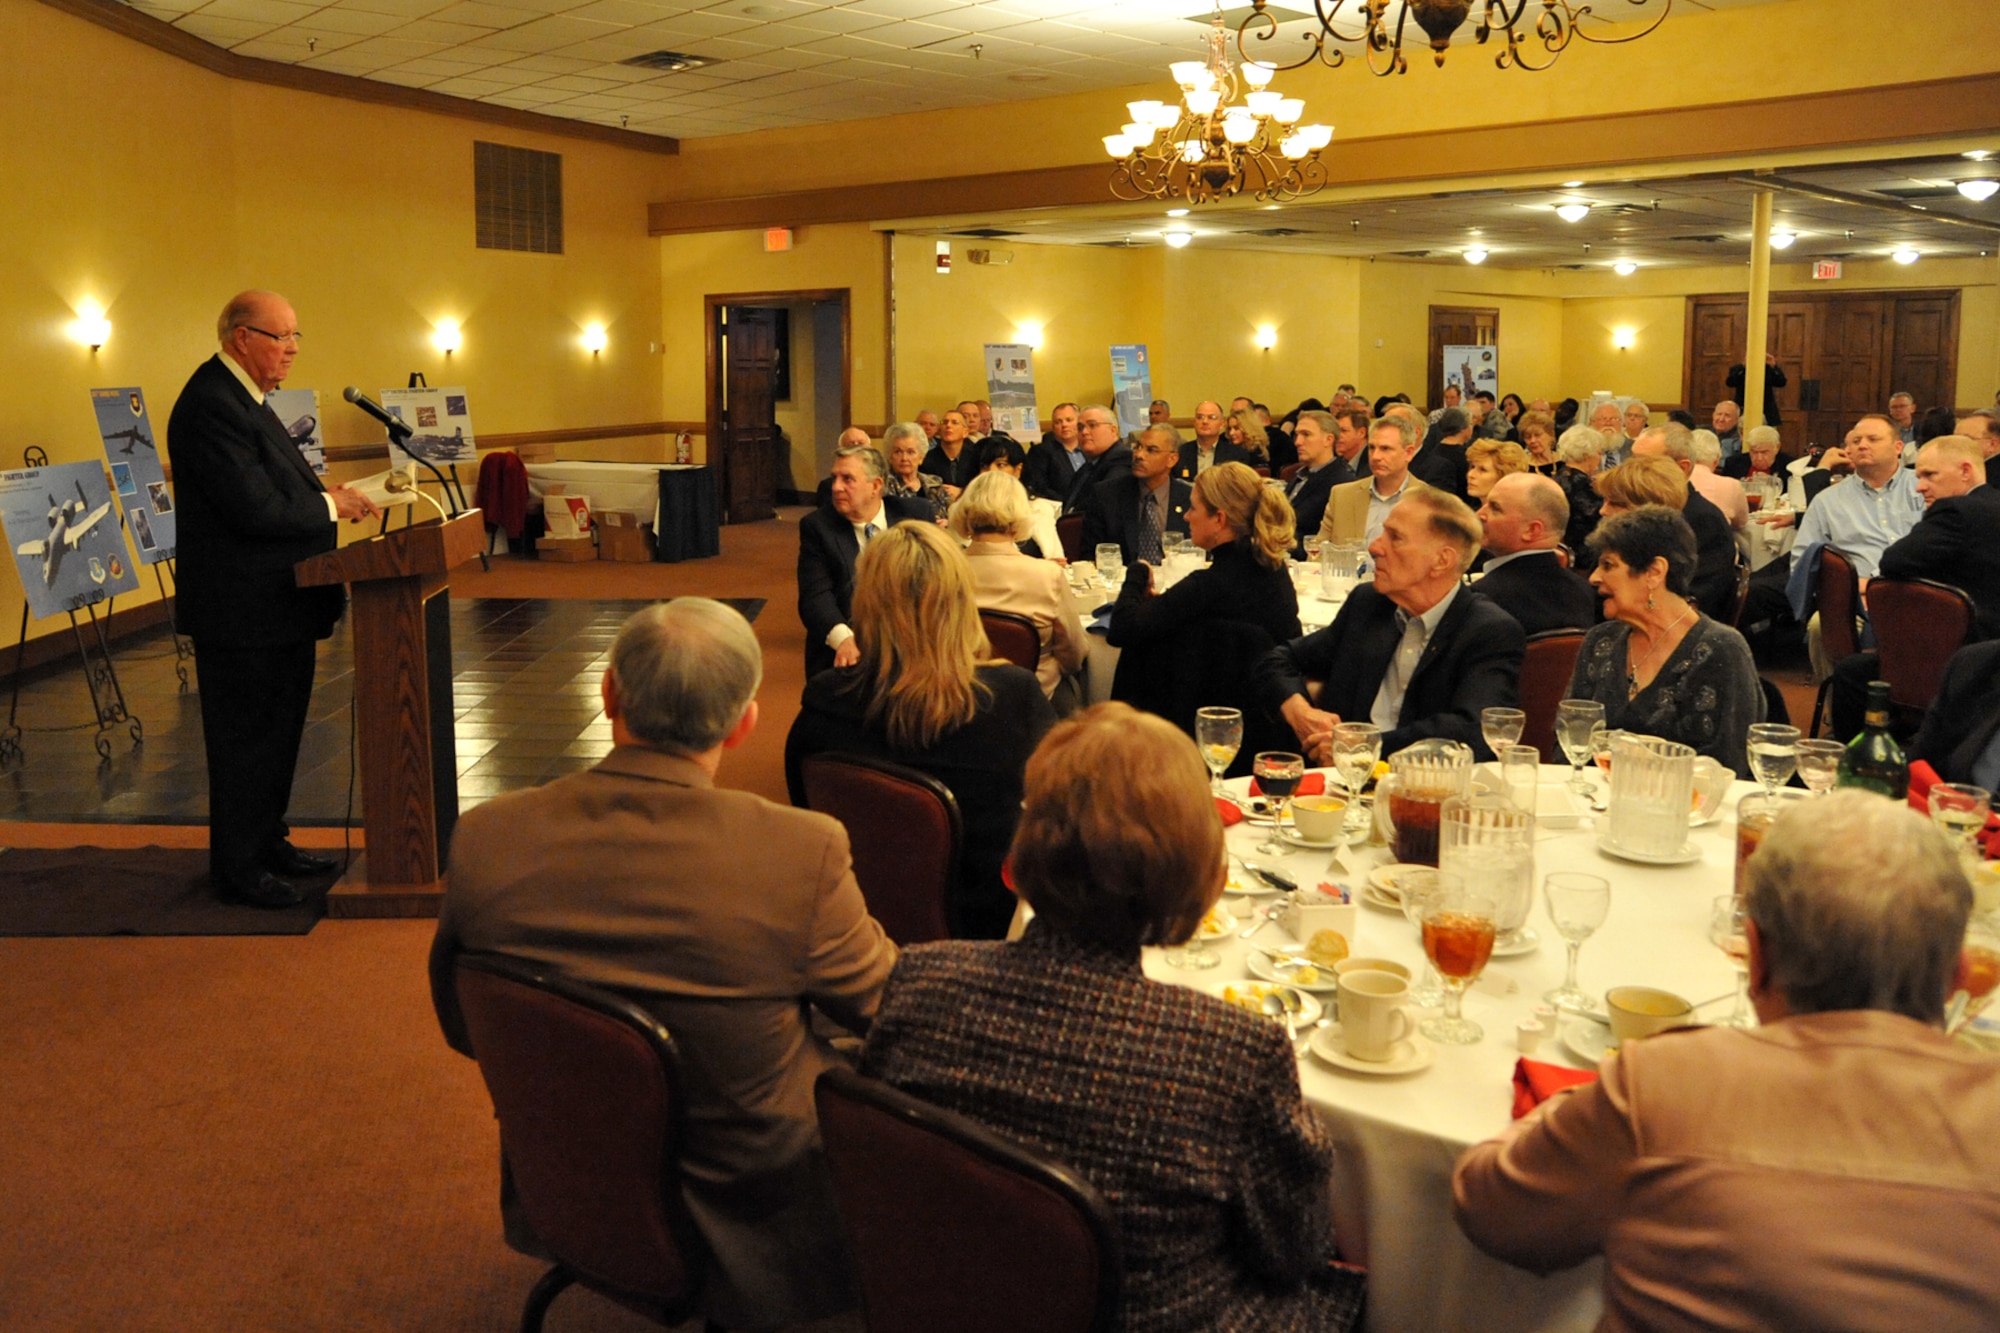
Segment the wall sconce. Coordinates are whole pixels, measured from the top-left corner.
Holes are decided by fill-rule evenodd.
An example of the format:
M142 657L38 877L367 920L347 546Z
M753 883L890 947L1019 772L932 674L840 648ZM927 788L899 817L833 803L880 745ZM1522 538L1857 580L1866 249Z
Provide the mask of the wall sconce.
M1909 248L1899 248L1892 253L1891 257L1896 264L1903 265L1910 265L1916 263L1921 256L1919 251Z
M1270 350L1276 347L1277 341L1277 335L1275 327L1271 325L1260 325L1255 329L1254 342L1255 346L1263 350Z
M1630 276L1637 271L1638 266L1634 261L1624 260L1613 264L1614 272L1621 276Z
M1015 340L1038 351L1043 347L1045 327L1042 323L1029 321L1019 324L1015 331Z
M86 302L78 307L77 318L70 323L67 329L68 335L77 344L87 346L94 354L107 342L111 331L111 323L105 317L103 309L94 302Z
M1613 330L1612 335L1612 343L1615 348L1622 351L1630 350L1636 345L1636 331L1628 327L1621 327Z
M462 346L462 329L456 320L445 319L438 322L434 329L431 340L436 349L448 357Z
M602 324L592 324L585 327L581 337L581 344L583 349L595 355L603 352L608 346L608 332Z
M1186 247L1194 237L1194 233L1189 230L1178 228L1165 229L1161 234L1163 240L1168 247L1178 249Z
M1467 263L1475 265L1483 263L1488 257L1489 252L1476 246L1463 251L1463 257Z

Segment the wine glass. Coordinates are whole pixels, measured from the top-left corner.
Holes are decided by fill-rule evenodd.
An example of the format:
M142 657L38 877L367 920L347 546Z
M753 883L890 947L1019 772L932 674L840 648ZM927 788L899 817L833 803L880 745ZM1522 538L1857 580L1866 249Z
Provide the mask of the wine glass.
M1169 947L1164 953L1165 961L1172 967L1189 970L1202 970L1219 966L1220 955L1208 947L1202 935L1210 917L1206 912L1187 941L1182 944ZM1212 905L1210 912L1216 910Z
M1749 1027L1756 1025L1748 997L1749 968L1747 938L1747 906L1744 896L1733 894L1714 898L1709 929L1710 938L1729 958L1738 973L1735 1003L1729 1015L1720 1021L1722 1026Z
M1981 787L1965 784L1939 782L1932 785L1928 794L1929 815L1934 825L1945 837L1962 860L1974 861L1978 859L1974 846L1974 838L1985 826L1991 806L1991 793Z
M1116 588L1122 580L1124 567L1122 548L1116 543L1100 543L1095 549L1095 563L1100 577L1107 588Z
M1423 910L1433 895L1443 888L1461 889L1464 881L1458 876L1427 868L1413 868L1399 871L1394 884L1401 895L1401 905L1406 919L1421 931L1423 923ZM1420 1007L1437 1007L1443 1003L1444 991L1439 973L1427 958L1422 981L1413 987L1409 997L1410 1003Z
M1198 709L1196 723L1196 740L1202 756L1212 774L1212 790L1218 798L1224 795L1222 776L1236 757L1243 739L1243 717L1240 710L1228 707L1206 707Z
M1419 1029L1424 1035L1442 1043L1461 1045L1478 1043L1484 1036L1483 1028L1462 1016L1463 990L1480 975L1491 954L1496 936L1496 906L1492 899L1460 889L1441 887L1430 896L1422 910L1422 936L1426 955L1437 969L1445 989L1443 1014L1423 1021Z
M1544 994L1545 1001L1560 1010L1579 1013L1596 1013L1598 1007L1594 997L1580 988L1578 982L1578 959L1581 945L1603 922L1608 912L1610 893L1609 881L1597 876L1572 872L1554 872L1545 877L1544 892L1549 919L1568 945L1568 960L1565 980L1562 986Z
M1824 795L1835 785L1839 763L1845 752L1845 746L1837 740L1825 739L1802 739L1795 746L1797 772L1807 790L1815 796Z
M1371 723L1342 722L1335 725L1330 735L1330 760L1347 795L1348 805L1342 831L1344 837L1368 821L1358 799L1379 760L1382 743L1382 729Z
M1489 750L1497 759L1504 749L1519 742L1524 732L1526 717L1522 710L1502 707L1490 707L1482 710L1480 717L1482 738Z
M1604 727L1605 709L1603 704L1594 700L1566 699L1559 702L1556 721L1556 737L1574 772L1568 784L1572 792L1588 799L1595 795L1592 785L1584 775L1584 767L1594 761L1597 745L1594 732Z
M1283 852L1278 838L1288 803L1303 777L1305 762L1300 754L1285 752L1260 752L1253 759L1253 773L1263 794L1277 802L1270 831L1257 849L1260 854L1277 855Z
M1780 724L1753 724L1748 728L1747 744L1749 765L1753 776L1772 795L1792 777L1797 765L1796 748L1802 736L1798 728Z

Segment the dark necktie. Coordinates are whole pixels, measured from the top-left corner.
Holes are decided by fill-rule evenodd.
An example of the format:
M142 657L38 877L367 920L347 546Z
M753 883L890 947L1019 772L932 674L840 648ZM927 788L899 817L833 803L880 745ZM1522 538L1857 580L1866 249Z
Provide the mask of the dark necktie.
M1148 490L1143 499L1139 526L1140 530L1136 537L1134 554L1139 562L1158 564L1163 560L1160 513L1156 494Z

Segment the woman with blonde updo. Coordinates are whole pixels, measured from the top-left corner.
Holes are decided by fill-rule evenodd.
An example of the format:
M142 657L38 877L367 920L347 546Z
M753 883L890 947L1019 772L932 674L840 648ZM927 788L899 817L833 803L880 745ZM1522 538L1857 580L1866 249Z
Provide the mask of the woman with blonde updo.
M1231 414L1226 433L1230 442L1246 450L1254 460L1252 466L1271 466L1269 432L1253 409L1242 409Z
M1465 448L1466 482L1469 502L1476 507L1502 476L1529 470L1529 457L1522 445L1495 439L1476 439Z

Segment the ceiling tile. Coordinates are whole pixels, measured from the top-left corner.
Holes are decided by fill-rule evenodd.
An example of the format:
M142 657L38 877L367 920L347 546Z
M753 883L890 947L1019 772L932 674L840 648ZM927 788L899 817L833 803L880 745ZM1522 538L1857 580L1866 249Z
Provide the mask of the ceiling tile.
M502 29L533 21L545 15L533 10L513 5L485 3L480 0L462 0L448 5L427 16L433 20L463 24L486 29Z
M566 16L631 26L638 26L671 18L686 11L679 6L656 4L646 0L592 0L588 3L562 11Z
M340 0L341 7L361 12L386 14L404 18L419 18L448 7L450 0Z
M453 44L465 42L487 35L496 30L494 27L478 26L464 22L426 18L413 21L390 31L397 37L412 40L422 40Z
M174 26L212 43L225 46L263 36L271 30L272 25L266 22L220 17L211 17L196 13L183 16L174 21Z
M282 26L302 18L316 10L319 5L291 0L210 0L197 11L206 18L225 18L245 20L261 24L268 28Z
M349 9L339 5L331 5L317 11L310 18L293 25L305 29L316 29L365 36L379 35L400 25L405 21L399 17Z

